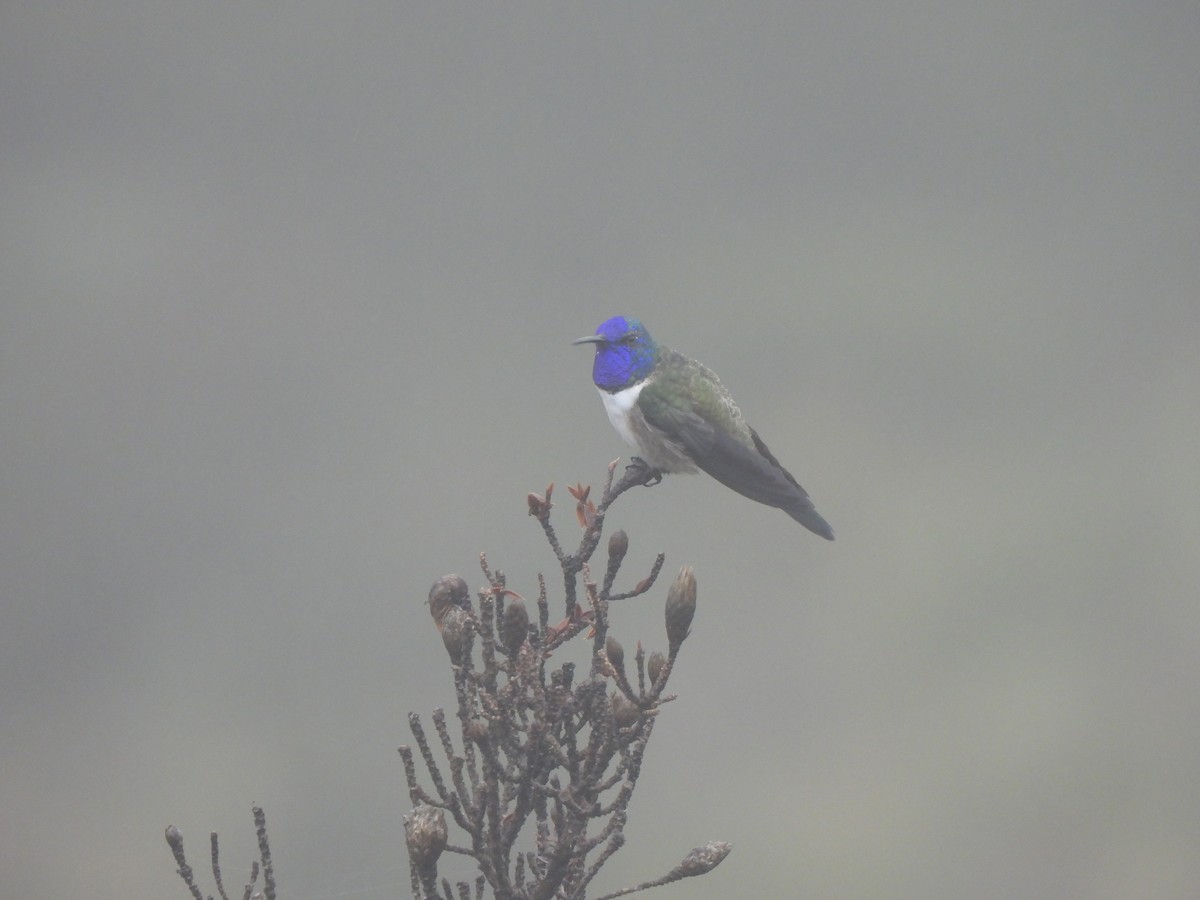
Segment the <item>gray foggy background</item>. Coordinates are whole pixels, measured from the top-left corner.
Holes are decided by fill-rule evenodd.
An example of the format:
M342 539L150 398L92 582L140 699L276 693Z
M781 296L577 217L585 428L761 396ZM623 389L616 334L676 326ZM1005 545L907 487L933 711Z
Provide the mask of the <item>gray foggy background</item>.
M222 834L227 884L239 891L254 850L250 804L266 806L282 894L288 900L408 896L401 818L409 808L396 746L410 740L404 715L453 703L446 657L423 603L430 582L451 571L480 586L480 550L527 594L553 565L524 495L557 481L559 528L574 536L566 483L600 483L607 462L625 453L590 383L591 350L568 343L617 312L641 317L657 338L712 365L839 533L834 545L702 478L676 477L622 499L610 521L631 534L630 583L664 550L668 574L695 565L701 603L632 808L628 847L608 866L595 894L663 873L695 844L728 839L736 849L713 875L658 891L657 897L1195 897L1200 889L1200 351L1200 9L1194 4L928 3L882 4L6 4L0 12L0 409L2 499L0 665L0 889L6 897L186 897L161 833L173 822L203 871L210 829ZM617 636L660 648L666 581L647 598L615 612Z

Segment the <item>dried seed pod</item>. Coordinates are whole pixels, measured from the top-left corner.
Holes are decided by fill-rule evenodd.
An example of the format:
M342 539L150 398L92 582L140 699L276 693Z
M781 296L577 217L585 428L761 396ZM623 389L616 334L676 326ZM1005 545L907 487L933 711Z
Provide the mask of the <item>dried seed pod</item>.
M622 645L610 634L606 638L605 653L612 667L624 675L624 651Z
M501 631L502 643L511 655L515 656L528 635L529 623L529 617L524 602L518 599L514 599L505 607Z
M671 656L676 654L683 641L687 638L695 611L697 590L695 577L690 566L683 566L669 589L665 610L666 628Z
M448 610L452 607L456 606L466 610L470 609L469 588L465 580L455 574L450 574L442 577L433 583L429 591L428 600L431 615L437 627L441 630Z
M662 671L666 664L666 656L660 651L651 651L648 659L647 666L647 672L650 678L651 684L656 684Z
M414 808L406 823L406 840L410 857L418 868L426 869L434 866L448 843L448 831L444 811L435 807L423 804Z

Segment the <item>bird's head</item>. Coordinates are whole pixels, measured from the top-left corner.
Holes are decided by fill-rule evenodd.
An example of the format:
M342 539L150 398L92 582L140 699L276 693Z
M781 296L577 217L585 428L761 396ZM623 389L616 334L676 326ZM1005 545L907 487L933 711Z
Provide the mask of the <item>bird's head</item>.
M598 326L596 333L576 340L574 344L592 343L596 345L593 369L593 381L599 389L612 392L631 386L647 377L654 367L659 347L639 320L617 315Z

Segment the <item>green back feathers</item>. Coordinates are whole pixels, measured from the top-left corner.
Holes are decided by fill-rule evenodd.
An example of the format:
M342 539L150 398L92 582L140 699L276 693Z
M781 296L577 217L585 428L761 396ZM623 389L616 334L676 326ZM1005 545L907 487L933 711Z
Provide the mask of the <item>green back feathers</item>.
M713 426L715 430L735 438L748 447L754 446L750 431L730 395L714 372L698 362L660 345L660 357L653 381L643 390L638 403L649 422L662 426L671 421L677 422L692 413Z

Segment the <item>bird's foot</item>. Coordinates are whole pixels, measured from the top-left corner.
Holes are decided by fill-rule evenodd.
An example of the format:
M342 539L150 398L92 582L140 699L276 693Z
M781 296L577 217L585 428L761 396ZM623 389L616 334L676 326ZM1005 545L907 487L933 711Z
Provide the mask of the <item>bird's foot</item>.
M641 486L653 486L662 481L663 473L649 465L645 460L637 456L633 456L626 468L626 476L640 479Z

